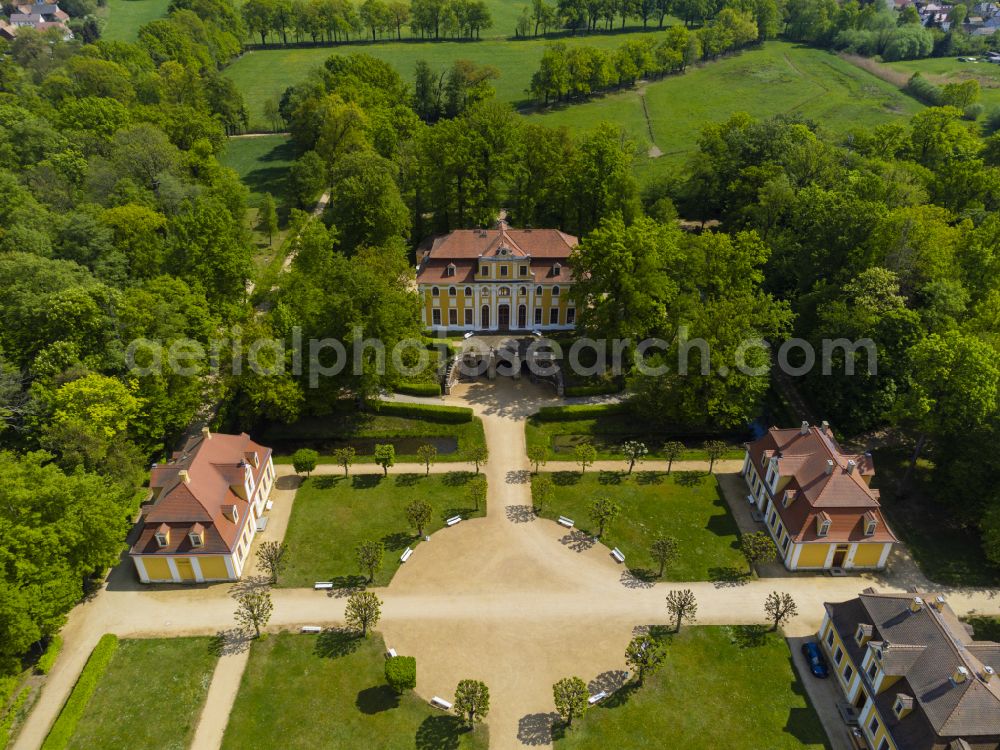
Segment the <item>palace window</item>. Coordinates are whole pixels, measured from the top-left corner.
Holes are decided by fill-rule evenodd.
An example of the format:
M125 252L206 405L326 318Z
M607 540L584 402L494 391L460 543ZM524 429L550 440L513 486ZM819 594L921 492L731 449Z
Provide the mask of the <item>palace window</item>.
M827 645L832 647L834 640L834 632L832 626L828 633L826 640Z
M873 717L868 727L872 736L874 736L879 732L880 724L877 716Z
M834 654L834 662L838 665L842 662L843 658L843 653L842 649L838 646Z
M452 286L451 288L450 286L448 292L451 297L455 297L457 295L457 291L456 287Z
M473 292L472 287L466 287L464 291L465 296L470 298L473 294Z
M501 287L498 291L498 296L505 297L510 297L510 289L506 287Z
M490 267L488 264L480 264L480 271L481 275L488 277L490 275L489 271Z
M438 286L437 288L436 286L432 288L432 296L435 297L439 297L440 292Z
M560 289L557 285L552 288L552 295L557 297L560 293Z
M192 531L189 534L189 539L193 547L199 547L203 545L203 535Z
M503 277L507 277L509 269L506 265L502 265L501 267L500 265L500 276Z
M534 321L535 325L542 325L543 312L541 308L536 308L534 312Z
M575 324L575 308L570 308L567 310L567 314L566 321L567 325Z
M169 542L169 538L167 533L158 532L155 535L156 540L159 547L165 547Z
M550 318L549 323L552 325L558 325L559 321L559 312L558 308L552 308L550 311Z
M520 268L520 275L523 277L528 276L529 267L526 265L521 265Z
M543 287L541 286L537 286L536 289L536 295L541 296L543 293Z
M526 296L527 294L527 288L523 286L519 288L519 295L522 296Z
M867 513L865 516L865 536L872 536L875 534L877 527L877 520L872 513Z
M464 310L464 323L467 327L473 325L473 312L471 308Z
M889 741L884 737L879 744L878 750L890 750Z
M457 309L451 308L449 311L449 325L457 325L458 319Z
M867 672L870 680L874 683L876 676L878 672L878 664L873 660L868 669Z
M849 663L845 668L843 675L845 683L850 683L853 676L853 668Z
M454 276L456 272L456 268L455 264L451 263L446 267L446 276Z
M432 325L436 326L441 324L441 313L440 309L432 309Z

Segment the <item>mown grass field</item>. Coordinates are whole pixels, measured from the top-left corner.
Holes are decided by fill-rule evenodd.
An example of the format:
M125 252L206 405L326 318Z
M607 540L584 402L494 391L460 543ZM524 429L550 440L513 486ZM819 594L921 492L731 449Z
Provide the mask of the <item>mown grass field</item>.
M295 159L295 152L289 138L283 135L267 135L258 137L232 138L228 140L226 148L220 159L223 165L231 168L237 172L241 180L250 190L249 206L256 208L265 193L270 193L280 206L285 199L287 190L287 170Z
M736 111L745 111L758 118L782 114L802 116L835 133L859 126L871 126L893 120L904 121L923 106L888 83L828 52L777 40L730 57L700 65L687 72L620 93L610 94L584 104L570 105L531 115L533 121L553 126L566 126L577 132L589 131L602 121L617 122L637 144L639 176L645 178L676 165L696 149L697 138L705 124L724 120ZM663 155L656 160L644 157L654 142ZM644 114L642 96L649 116L648 123Z
M333 629L316 636L282 633L254 642L222 745L223 750L244 750L248 748L282 748L288 750L311 750L315 748L378 748L382 750L485 750L488 745L488 727L480 725L474 732L466 732L458 717L438 711L411 692L398 696L384 683L384 640L376 633L365 639Z
M598 533L598 526L590 519L590 508L597 497L608 497L621 506L621 514L606 529L601 541L609 548L618 547L625 556L627 567L642 578L657 573L658 567L649 554L650 544L657 533L661 532L678 539L679 559L664 572L664 580L687 581L734 581L749 574L748 567L738 548L738 529L714 476L689 472L674 472L670 475L658 472L637 472L630 476L622 472L591 472L581 476L578 471L560 471L553 474L555 489L553 501L542 509L542 515L554 519L561 515L574 519L577 529L589 536Z
M137 39L139 29L142 25L165 16L169 5L169 0L107 0L107 5L99 9L98 13L105 23L101 38L112 41L123 41L132 42Z
M633 681L594 708L566 732L557 731L555 747L561 750L604 750L608 748L766 748L770 750L816 750L829 747L822 726L793 667L788 648L782 636L751 627L686 627L678 634L661 634L666 654L662 667L639 688Z
M315 581L334 581L338 586L351 587L364 583L366 577L358 567L355 549L364 540L383 541L385 552L382 569L377 574L373 585L386 586L400 565L399 557L407 546L417 547L418 539L405 514L405 506L414 499L425 500L433 509L431 520L423 530L426 535L443 528L446 519L459 513L464 518L486 515L486 503L481 503L478 511L466 501L466 486L474 475L470 471L427 475L420 474L331 476L315 476L305 481L297 492L285 540L288 544L288 564L278 583L284 587L311 587Z
M407 81L412 80L416 60L424 60L435 70L442 70L458 59L468 59L480 65L489 64L496 66L501 72L500 78L493 83L500 100L517 104L527 103L531 76L536 71L545 46L551 42L541 39L531 39L520 41L494 40L474 42L448 42L420 43L408 42L301 49L273 49L248 52L228 66L224 74L232 78L243 93L249 109L252 130L268 130L270 125L263 116L264 102L281 94L286 88L301 81L311 69L321 65L330 55L362 52L389 62ZM610 34L563 39L569 45L583 44L609 49L616 48L632 35Z
M122 639L87 706L69 745L70 750L128 750L132 748L188 747L193 737L217 659L212 647L212 639L205 637L155 639Z

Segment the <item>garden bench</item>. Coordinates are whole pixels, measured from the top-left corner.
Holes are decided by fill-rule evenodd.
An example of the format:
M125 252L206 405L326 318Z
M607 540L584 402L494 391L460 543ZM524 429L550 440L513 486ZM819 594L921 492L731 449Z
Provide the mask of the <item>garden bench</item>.
M265 508L269 511L273 509L274 500L269 500L266 502Z
M622 552L616 547L612 550L611 554L614 559L620 563L624 563L625 558Z
M754 505L756 504L756 500L753 494L747 494L746 497L746 501L747 501L749 505Z
M575 525L573 520L563 516L559 516L558 521L559 524L565 527L571 528Z
M400 557L400 562L405 563L409 559L413 552L413 550L409 547L407 547Z
M265 516L257 519L256 522L256 532L264 532L268 523L269 518Z
M607 692L603 690L591 696L588 699L588 704L593 705L599 702L604 699L608 696Z
M314 589L318 590L325 589L332 589L334 584L331 582L315 582L314 585Z
M395 649L393 648L388 648L387 653L387 657L390 658L394 658L398 655Z
M446 520L446 525L450 527L460 522L462 518L459 514Z
M317 634L322 632L322 626L316 626L308 625L301 627L301 632L311 634Z
M430 702L432 706L439 708L446 711L450 711L452 708L452 703L445 700L435 695Z

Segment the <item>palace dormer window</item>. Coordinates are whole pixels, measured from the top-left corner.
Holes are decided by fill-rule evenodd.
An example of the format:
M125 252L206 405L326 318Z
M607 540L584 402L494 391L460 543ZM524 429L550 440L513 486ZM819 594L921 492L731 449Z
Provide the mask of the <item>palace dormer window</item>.
M829 515L824 512L816 516L817 530L817 535L821 537L826 537L829 533L832 522L832 520Z
M480 274L487 277L491 274L489 272L490 268L489 265L484 263L480 265Z
M193 547L200 547L204 545L204 528L200 523L196 523L188 534L190 542Z
M877 520L873 513L870 512L865 514L864 519L864 532L866 536L873 536L877 529Z
M521 276L524 277L528 276L529 272L529 267L526 265L521 265L519 271Z
M553 276L558 276L561 272L562 265L557 262L552 265L551 274Z
M457 270L455 264L451 263L446 267L446 276L450 277L455 275Z
M163 532L158 531L155 535L156 542L160 548L166 547L169 543L169 531Z

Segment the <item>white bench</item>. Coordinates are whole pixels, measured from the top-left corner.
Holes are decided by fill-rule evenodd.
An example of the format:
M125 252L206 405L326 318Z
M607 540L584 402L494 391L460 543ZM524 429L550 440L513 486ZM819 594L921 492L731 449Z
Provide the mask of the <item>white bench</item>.
M612 550L611 554L614 559L620 563L624 563L625 558L622 552L616 547Z
M446 520L446 525L449 527L453 526L461 521L462 517L460 515L456 515Z
M588 704L593 705L603 700L608 696L607 692L603 690L591 696L588 699Z
M314 582L314 589L318 590L325 589L333 589L333 582Z
M274 504L273 500L268 500L266 503L265 509L269 511L273 509L273 504Z
M435 696L431 699L430 704L435 707L449 712L452 708L452 703L445 700L437 696Z
M563 516L559 516L558 521L559 524L565 527L571 528L575 525L573 520Z
M390 658L394 658L398 655L395 649L390 647L387 651L387 657Z
M308 625L301 627L301 632L311 634L317 634L322 632L322 626L314 626Z
M756 501L755 497L751 494L747 494L745 498L749 505L755 505Z
M409 559L413 552L413 550L409 547L407 547L400 557L400 562L405 563Z

